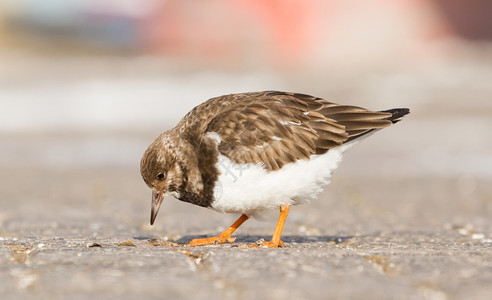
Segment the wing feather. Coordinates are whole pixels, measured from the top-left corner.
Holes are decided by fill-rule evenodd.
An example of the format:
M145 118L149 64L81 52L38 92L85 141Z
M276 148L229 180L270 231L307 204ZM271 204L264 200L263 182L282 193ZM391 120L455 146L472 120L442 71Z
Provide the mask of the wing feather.
M341 105L308 95L273 91L264 92L235 94L213 98L192 110L181 122L180 132L185 136L191 136L186 128L200 129L197 137L189 137L198 141L204 137L207 132L216 132L221 138L218 148L219 152L237 163L245 163L262 164L269 171L279 170L283 165L302 159L306 159L315 154L322 154L333 148L369 132L389 126L408 111L401 109L379 112L371 111L357 106Z

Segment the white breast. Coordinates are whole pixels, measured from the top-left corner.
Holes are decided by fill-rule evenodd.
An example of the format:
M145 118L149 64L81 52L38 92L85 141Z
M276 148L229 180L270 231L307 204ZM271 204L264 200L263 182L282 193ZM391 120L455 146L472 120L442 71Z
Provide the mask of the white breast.
M261 165L249 164L241 165L233 162L221 154L217 165L220 175L214 191L215 200L210 208L220 212L231 213L243 213L249 215L255 215L264 210L278 208L283 204L296 204L303 203L315 198L322 190L323 186L329 183L331 174L337 167L342 158L342 153L355 143L350 143L330 150L325 154L312 156L310 160L302 160L283 166L280 170L268 173Z

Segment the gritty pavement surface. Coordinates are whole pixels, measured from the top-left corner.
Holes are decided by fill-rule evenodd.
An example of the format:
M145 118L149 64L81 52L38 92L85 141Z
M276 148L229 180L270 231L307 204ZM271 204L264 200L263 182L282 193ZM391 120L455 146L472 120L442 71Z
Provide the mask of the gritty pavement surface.
M327 190L313 203L292 208L284 232L285 247L281 249L246 248L261 238L270 239L276 220L276 211L264 221L250 219L238 230L234 244L190 248L184 244L192 238L216 234L232 223L237 216L223 215L168 198L164 204L153 228L148 225L150 210L150 193L139 177L138 166L81 169L33 167L29 164L2 169L2 211L0 215L0 293L3 299L27 299L106 298L112 296L124 299L147 298L248 299L345 299L349 298L396 299L488 299L492 294L492 187L489 181L470 176L442 178L407 176L375 168L373 177L355 172L368 154L381 163L385 160L375 153L377 143L384 142L375 136L376 141L361 145L349 155ZM16 143L26 145L34 139L16 139Z
M32 128L17 115L1 123L0 140L0 299L183 299L492 299L492 141L489 137L492 126L492 87L482 79L491 78L492 68L479 65L462 67L465 73L445 70L398 75L410 77L410 86L398 85L398 81L373 80L357 89L336 90L334 86L322 90L300 83L291 89L287 78L282 89L302 91L322 96L338 93L340 101L381 109L409 105L413 112L399 124L379 132L347 152L331 183L316 201L292 208L284 229L284 249L247 248L261 239L269 240L276 222L277 211L263 221L250 219L238 229L236 243L192 248L185 245L192 238L216 235L234 222L237 216L220 214L169 198L165 199L154 226L150 227L150 192L139 176L139 160L145 148L164 127L157 122L171 124L193 105L188 102L178 107L179 115L171 117L175 102L166 102L158 113L170 114L146 127L132 130L105 127L104 118L94 119L98 106L71 110L55 81L45 84L0 86L0 99L21 113L31 101L36 109L26 111L32 123L47 118L55 128L67 121L74 127L57 131L50 127ZM88 98L101 94L108 85L92 83L81 85L63 84L64 89L82 103L86 100L77 91L90 91ZM128 80L109 83L122 97ZM192 80L184 79L179 90L186 86L200 87L203 77ZM143 94L149 86L138 87L144 80L138 79L139 84L131 85L134 95ZM51 110L60 106L66 108L67 120L54 119L60 114ZM85 115L88 111L90 130L78 130ZM151 115L144 106L134 105L127 112L142 110ZM44 96L46 107L30 99ZM368 102L356 102L363 94ZM153 78L155 86L165 79ZM131 113L121 115L121 124ZM3 110L2 121L10 116ZM203 93L213 93L207 85ZM432 76L441 72L448 77Z

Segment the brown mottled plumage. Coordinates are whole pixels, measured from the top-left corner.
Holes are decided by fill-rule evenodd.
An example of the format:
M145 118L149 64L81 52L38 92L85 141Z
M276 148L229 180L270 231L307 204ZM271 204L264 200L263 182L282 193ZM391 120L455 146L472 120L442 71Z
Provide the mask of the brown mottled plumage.
M352 141L372 131L381 129L399 121L410 110L406 109L394 109L376 112L355 106L341 105L303 94L273 91L225 95L211 99L194 108L172 129L163 133L149 146L141 160L141 173L144 180L153 191L152 224L165 194L170 193L180 200L206 207L213 207L216 184L222 174L218 168L219 155L237 165L249 166L253 165L262 166L268 175L280 171L283 167L300 161L327 154L330 150ZM248 212L237 209L243 213Z

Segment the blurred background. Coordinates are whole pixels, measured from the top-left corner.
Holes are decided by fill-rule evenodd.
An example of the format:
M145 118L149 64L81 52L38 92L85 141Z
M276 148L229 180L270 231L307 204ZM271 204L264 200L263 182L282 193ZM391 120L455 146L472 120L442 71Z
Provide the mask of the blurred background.
M5 231L53 234L76 223L93 233L106 224L119 228L147 227L151 193L139 176L139 160L147 145L162 131L171 127L190 109L211 97L231 93L262 90L281 90L308 93L335 102L358 105L377 110L408 106L413 112L396 126L379 133L350 152L327 191L327 200L302 208L303 214L315 214L316 206L339 212L328 219L319 215L318 234L333 234L345 230L412 226L427 229L456 224L490 227L492 211L492 134L492 2L485 0L379 0L372 1L278 0L193 1L189 0L1 0L0 5L0 174L2 178L0 223ZM223 216L173 200L160 213L157 230L179 234L206 231L203 218L227 226ZM296 224L305 218L294 213L291 232L303 231ZM206 216L190 220L187 216L194 214Z

